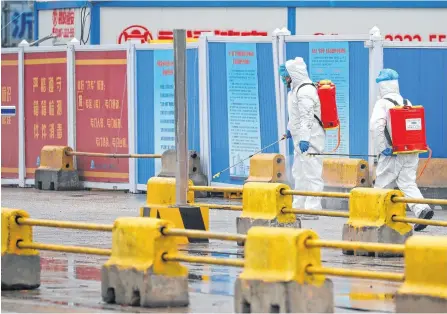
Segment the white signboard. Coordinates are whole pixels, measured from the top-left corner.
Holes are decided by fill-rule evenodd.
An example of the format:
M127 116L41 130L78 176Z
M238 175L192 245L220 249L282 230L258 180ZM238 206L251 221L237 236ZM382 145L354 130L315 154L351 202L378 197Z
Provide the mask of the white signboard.
M42 38L51 34L55 34L57 38L55 41L56 44L61 44L69 42L72 38L76 38L83 44L89 44L90 40L89 32L91 31L90 26L90 8L84 8L82 9L65 9L43 10L39 11L39 38ZM39 44L41 46L49 46L53 45L53 40L50 39Z
M212 32L217 35L234 36L268 36L275 28L287 26L287 8L281 8L123 8L119 8L101 8L100 14L101 32L100 30L101 44L112 44L121 43L129 39L139 39L145 42L152 39L172 39L172 31L176 28L186 29L189 38L198 38L202 32Z
M378 27L386 40L400 41L447 42L447 9L439 8L428 9L398 8L296 8L296 35L323 34L368 34L370 29L374 26Z

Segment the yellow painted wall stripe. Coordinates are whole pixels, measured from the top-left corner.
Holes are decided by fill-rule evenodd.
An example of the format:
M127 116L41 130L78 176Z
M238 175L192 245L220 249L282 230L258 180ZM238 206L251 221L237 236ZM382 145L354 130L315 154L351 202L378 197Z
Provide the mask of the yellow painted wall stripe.
M37 168L26 168L26 173L29 174L34 174L36 169Z
M18 65L18 61L16 60L2 60L1 62L1 66L16 66Z
M25 65L34 65L53 64L63 64L67 62L67 59L65 58L48 58L44 59L29 59L25 60Z
M6 167L1 167L1 172L6 173L18 173L18 170L20 169L16 168Z
M128 173L108 172L87 171L86 171L80 171L79 174L79 176L85 177L102 178L113 178L128 179L129 176Z
M76 65L123 65L127 64L127 59L88 59L84 60L76 60Z

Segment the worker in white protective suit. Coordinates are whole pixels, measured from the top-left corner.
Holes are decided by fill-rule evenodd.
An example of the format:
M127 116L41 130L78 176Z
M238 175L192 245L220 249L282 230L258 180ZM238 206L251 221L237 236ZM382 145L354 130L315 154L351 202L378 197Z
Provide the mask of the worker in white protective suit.
M292 174L295 180L295 189L303 191L322 192L324 187L324 182L322 178L323 161L321 156L312 156L307 153L322 153L325 146L325 132L322 126L321 119L321 106L316 87L312 83L308 74L306 64L302 58L298 57L293 60L287 61L285 65L280 66L279 70L282 80L290 89L288 96L288 113L289 117L288 128L288 137L292 137L294 146L294 161L292 169ZM294 196L293 208L304 209L321 209L321 197L316 197ZM318 216L302 215L301 219L318 219Z
M375 105L370 122L370 126L377 155L379 154L376 172L375 188L393 188L396 186L403 192L406 197L415 198L423 198L421 193L416 184L416 175L419 159L418 153L393 154L391 139L391 130L388 119L389 115L389 109L397 105L412 105L408 100L404 100L399 92L398 73L391 69L383 69L375 81L379 84L380 98ZM426 204L407 204L416 217L424 219L431 219L434 214L433 210ZM415 231L420 231L424 229L426 225L417 224L413 227Z

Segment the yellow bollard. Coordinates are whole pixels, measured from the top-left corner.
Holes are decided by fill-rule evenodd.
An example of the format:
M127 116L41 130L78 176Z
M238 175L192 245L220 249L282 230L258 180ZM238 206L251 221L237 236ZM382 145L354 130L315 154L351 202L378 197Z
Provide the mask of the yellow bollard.
M17 247L17 243L24 242L33 242L32 226L17 225L17 218L22 217L30 217L26 211L16 209L2 208L2 235L1 280L2 290L22 290L35 289L40 286L40 256L38 251L31 249L21 249Z
M405 281L396 294L396 312L401 313L444 313L447 309L447 237L443 236L413 236L406 241L405 248Z
M145 206L140 208L140 216L164 219L173 222L176 228L195 230L209 231L209 207L198 207L193 205L178 207L176 204L176 187L175 178L161 177L153 177L148 180L147 187L147 202ZM181 237L176 240L183 244L199 242L209 243L208 239L200 239ZM187 191L187 199L188 203L194 203L194 191ZM192 186L194 184L189 179L189 185Z
M243 192L243 210L241 216L236 218L237 232L241 234L246 234L249 229L254 226L284 227L297 228L301 228L301 221L297 219L295 214L287 214L282 212L282 209L287 208L291 208L292 204L292 196L284 195L281 194L281 190L286 189L290 189L287 185L279 183L271 183L249 182L244 185ZM237 244L242 245L242 243Z
M402 192L395 190L391 190L364 188L356 188L351 191L349 203L349 218L347 222L343 227L343 232L342 239L348 241L374 242L381 243L404 244L407 238L411 236L413 232L412 226L406 223L397 222L393 221L393 216L405 216L405 204L397 204L392 201L393 196L401 196ZM343 254L368 255L377 255L383 257L402 256L402 253L382 252L372 252L343 250Z
M250 158L250 169L249 176L245 182L249 182L282 183L286 182L285 161L284 156L280 154L273 154L257 154Z
M73 156L69 156L69 153L72 152L72 148L65 146L44 146L41 151L40 156L40 164L35 173L35 188L42 190L78 190L80 187L78 172L74 167L74 161Z
M146 218L124 217L115 221L112 233L112 253L110 259L102 266L101 285L102 298L105 302L126 305L148 307L164 307L187 306L189 302L187 269L176 262L167 262L162 259L164 254L178 254L177 244L174 237L164 236L161 232L162 228L174 227L172 223L164 220Z
M325 183L324 191L335 192L350 192L351 189L358 187L368 187L370 186L368 162L362 159L346 158L325 158L323 161L323 172L322 176ZM348 208L349 204L347 199L324 198L322 201L324 208L342 209L344 210Z
M357 187L369 187L369 176L368 163L364 160L360 159L342 158L325 158L323 164L323 178L325 182L325 186L334 189L334 191L345 191Z
M320 313L325 312L332 313L334 309L333 283L323 275L311 275L305 270L310 266L321 267L321 255L320 248L307 248L305 242L309 239L318 239L317 234L311 230L280 228L253 227L248 232L245 249L245 264L244 269L237 280L235 286L235 313Z

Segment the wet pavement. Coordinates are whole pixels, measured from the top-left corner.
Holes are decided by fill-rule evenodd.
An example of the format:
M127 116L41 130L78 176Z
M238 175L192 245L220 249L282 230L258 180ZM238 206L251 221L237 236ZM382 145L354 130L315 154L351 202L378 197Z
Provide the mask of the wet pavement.
M108 257L41 251L42 284L39 290L29 291L2 292L1 310L5 312L41 312L56 313L65 312L72 313L83 312L132 312L167 313L200 312L204 313L233 312L233 295L234 283L241 269L229 267L197 264L187 264L189 272L190 306L186 308L160 309L150 309L104 304L101 299L100 288L100 267ZM34 218L89 222L111 224L118 217L139 215L139 207L145 202L146 195L138 195L121 192L87 191L65 192L39 191L34 189L2 188L1 201L3 207L24 209ZM354 312L361 311L394 312L393 294L398 287L397 283L369 280L361 280L333 277L336 312ZM52 244L61 244L107 248L111 247L111 234L104 232L81 231L40 227L34 227L34 241ZM395 272L403 272L403 258L383 258L344 256L340 250L322 249L322 258L324 265L343 268ZM191 244L180 247L184 254L209 256L223 258L242 258L243 249L232 242L212 241L208 244ZM306 220L302 222L303 227L315 230L322 239L341 240L341 232L345 218L320 217L320 220ZM238 212L218 210L210 210L210 231L236 233L236 219ZM419 234L447 235L447 228L437 227L429 227ZM447 211L437 210L434 219L447 220ZM200 202L228 202L221 199L200 199Z

